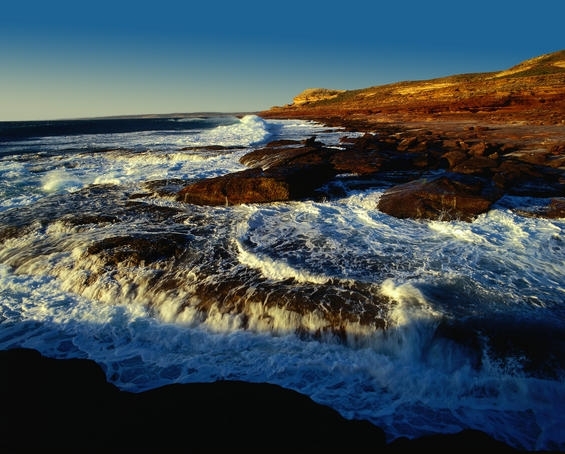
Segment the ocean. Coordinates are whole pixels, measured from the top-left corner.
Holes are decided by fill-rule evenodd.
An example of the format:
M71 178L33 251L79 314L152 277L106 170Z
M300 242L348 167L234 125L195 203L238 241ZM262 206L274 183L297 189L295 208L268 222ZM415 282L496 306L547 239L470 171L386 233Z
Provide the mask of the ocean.
M352 419L367 419L384 430L388 440L474 428L522 450L565 450L565 220L520 215L517 208L541 202L531 198L506 196L473 222L396 219L378 211L377 203L387 186L362 188L348 184L352 176L342 175L341 190L334 198L237 206L203 207L177 202L175 193L189 182L245 169L238 159L250 151L278 139L303 140L313 136L328 146L341 148L340 138L357 134L308 121L264 119L254 115L194 114L188 115L25 122L0 122L0 350L27 346L55 358L90 358L102 366L109 381L124 390L138 392L173 383L210 382L221 379L272 383L296 390Z

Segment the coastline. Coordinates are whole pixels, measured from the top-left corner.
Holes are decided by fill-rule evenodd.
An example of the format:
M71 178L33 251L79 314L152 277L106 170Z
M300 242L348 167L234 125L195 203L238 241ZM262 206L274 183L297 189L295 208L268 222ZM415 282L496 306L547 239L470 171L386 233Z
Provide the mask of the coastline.
M396 217L420 217L406 211L391 213L379 204L388 199L391 208L412 206L426 199L431 219L447 220L446 206L437 207L438 194L456 209L466 202L466 212L448 213L461 221L486 212L492 203L505 194L522 196L525 201L512 215L565 218L565 129L563 101L530 99L470 112L450 106L433 107L429 98L419 106L401 104L380 110L363 106L291 106L252 113L264 119L291 119L310 120L329 127L343 129L343 147L328 147L314 138L268 145L244 155L241 162L251 168L215 179L219 203L227 206L227 189L247 196L258 180L267 178L273 188L288 185L291 190L286 200L340 197L340 192L323 191L323 184L340 175L340 183L366 188L385 180L389 185L374 208ZM520 452L502 441L512 443L516 440L505 435L507 426L514 435L527 426L510 422L492 429L470 422L449 426L440 415L432 435L386 441L384 429L365 420L348 420L332 409L311 400L308 396L268 383L225 380L168 385L137 393L121 391L109 382L102 367L90 360L49 359L34 351L24 349L0 351L0 392L7 418L0 430L0 445L6 452L27 452L35 450L81 451L180 450L211 452L219 450L245 450L249 452L326 452L336 449L357 451L402 452L425 449L440 450ZM485 325L485 330L496 329L503 355L513 347L527 351L535 343L531 358L540 369L553 354L561 366L563 355L558 343L561 336L545 330L546 325L529 332L521 317L519 326ZM116 264L125 259L120 250L113 252L112 246L134 245L142 257L155 258L152 250L144 254L142 249L151 244L153 234L140 239L130 236L118 241L102 242L102 249L92 249L92 254L109 251ZM469 331L455 325L442 328L447 338L469 341ZM556 430L558 405L553 394L548 403L556 411L541 432ZM415 186L441 173L450 175L443 186ZM552 258L561 259L560 236L556 234ZM240 296L234 291L232 301L224 300L226 310L233 310ZM534 197L543 198L546 208L530 206ZM178 250L165 239L164 251L169 254ZM547 450L531 452L561 452L545 440ZM398 170L406 180L386 178ZM482 188L497 188L492 199ZM211 186L201 186L201 193L209 196ZM543 441L536 437L536 443L524 445L538 447ZM391 198L404 191L405 199ZM543 225L544 221L535 219L535 226ZM340 324L330 325L340 333ZM527 411L536 406L529 400ZM106 210L100 221L109 219ZM291 309L300 314L299 304ZM210 184L208 177L198 184ZM447 433L455 427L462 432ZM354 175L349 181L341 175ZM401 420L407 409L400 409ZM210 289L202 286L202 295ZM560 280L560 273L550 285ZM510 317L505 311L500 318Z
M472 128L481 128L488 138L498 142L511 140L518 141L532 148L547 144L548 141L565 141L565 113L562 122L545 121L540 120L538 115L533 118L527 115L508 115L501 114L497 116L465 115L440 115L422 118L417 115L381 115L365 114L358 112L346 112L322 115L307 110L293 109L273 109L266 111L258 112L257 115L266 119L300 119L314 121L330 127L341 127L346 132L380 133L391 134L424 129L444 135L457 134Z
M425 449L476 452L489 449L499 452L521 452L480 431L469 429L456 433L431 435L413 439L402 438L386 443L381 429L365 421L351 421L295 392L265 383L232 382L222 381L207 384L197 383L168 386L137 394L121 392L107 381L101 368L89 360L51 360L32 351L0 351L0 366L6 373L0 378L0 390L6 414L14 415L1 430L0 445L8 452L26 452L39 449L56 449L60 451L119 452L138 449L171 450L183 449L199 452L213 452L219 449L244 450L251 452L327 452L337 448L355 451L373 450L381 452L405 452ZM558 125L541 125L447 121L393 123L344 118L315 119L329 126L341 126L346 131L361 130L372 134L397 135L396 141L423 130L437 131L444 140L454 140L476 129L489 136L489 141L514 141L547 151L549 135L557 143L563 138L564 128ZM321 424L312 427L317 418ZM558 451L531 451L536 452L562 452Z
M246 170L187 184L177 192L177 200L187 203L212 206L302 200L310 198L330 198L334 195L326 189L343 175L351 175L363 180L367 188L392 178L398 183L386 190L376 207L383 213L401 218L469 221L490 210L491 206L504 196L534 197L543 207L526 206L520 210L523 215L556 218L565 217L565 124L530 122L501 121L486 123L479 117L463 121L459 118L429 120L416 117L405 123L375 122L372 116L348 113L320 118L319 111L289 107L293 115L285 116L280 108L258 114L264 119L293 119L309 120L328 127L343 128L342 149L330 149L313 137L289 145L270 142L240 158L240 162L247 166Z
M216 452L220 450L243 450L247 452L330 452L336 449L358 452L416 452L423 449L477 452L488 450L499 452L521 452L479 431L467 430L451 434L437 434L414 439L401 438L386 444L384 432L367 421L346 419L330 408L316 403L300 393L267 383L252 383L229 381L169 385L137 394L121 391L107 381L101 367L87 359L58 360L45 357L35 350L27 349L0 350L0 362L3 372L0 377L0 392L5 418L0 430L0 446L4 452L56 451L61 452L126 452L135 450L162 452L182 450L188 452Z

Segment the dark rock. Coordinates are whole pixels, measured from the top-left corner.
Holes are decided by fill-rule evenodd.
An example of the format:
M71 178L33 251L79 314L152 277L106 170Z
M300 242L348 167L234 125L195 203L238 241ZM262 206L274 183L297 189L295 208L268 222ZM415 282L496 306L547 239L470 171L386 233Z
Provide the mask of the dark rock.
M263 203L304 199L314 196L315 190L326 183L335 176L336 172L330 162L330 158L335 151L325 147L313 137L306 140L301 147L290 147L286 141L252 151L241 158L239 162L251 168L242 171L191 183L181 189L177 194L177 200L199 205L230 205L246 203Z
M178 194L178 200L199 205L228 205L248 203L258 203L297 200L313 196L314 190L323 185L334 176L333 170L327 165L299 165L290 167L278 166L263 170L259 168L254 168L218 177L198 181L184 187Z
M555 197L550 200L547 205L533 209L520 209L516 211L523 216L530 217L540 217L550 219L558 219L565 218L565 197Z
M418 139L415 137L408 137L403 139L398 143L397 147L397 151L405 151L413 147L418 143Z
M498 166L498 162L494 159L486 157L480 156L472 156L467 159L459 163L452 168L452 171L464 174L474 175L478 175L486 177L490 176L492 173L492 169L494 169Z
M474 156L483 156L488 153L487 152L488 148L488 144L484 142L478 142L470 147L469 149L469 153Z
M550 218L565 218L565 197L560 198L555 198L551 200L547 211L546 216Z
M302 146L304 147L279 148L267 147L258 149L250 152L240 158L240 162L250 168L260 168L264 170L274 167L288 166L308 164L322 164L326 162L329 154L334 152L328 149L322 150L321 148L310 146Z
M400 218L450 220L457 219L470 221L480 214L488 211L492 203L498 199L502 193L493 186L490 181L478 177L454 173L445 173L435 177L422 179L395 186L387 190L381 197L378 204L378 209L393 216Z
M514 159L505 159L493 172L492 180L495 184L500 187L507 193L513 195L519 195L535 197L553 197L565 194L565 181L563 171L550 167L537 165Z
M8 453L48 452L223 452L337 452L418 452L429 449L453 452L491 450L498 452L511 452L515 450L480 431L466 430L456 434L432 435L412 440L402 438L387 444L382 430L366 421L348 420L329 407L317 404L303 394L271 384L230 381L170 385L139 393L125 392L108 383L102 369L91 360L79 359L56 360L42 356L37 351L25 349L0 350L0 398L2 402L2 423L0 427L0 451Z
M424 453L435 452L441 453L452 452L469 452L473 453L488 452L505 453L522 452L490 437L482 432L474 430L464 430L455 434L448 434L424 436L415 441L402 438L393 441L387 448L387 452L403 453L410 452L420 452Z
M331 163L337 174L346 174L348 173L360 175L372 174L379 171L387 156L372 150L364 150L350 149L344 151L335 153L331 158Z
M266 147L281 147L295 145L297 146L301 144L301 141L297 140L289 139L280 139L282 140L277 140L267 143Z
M358 190L387 187L400 182L405 185L389 189L382 197L378 208L394 216L433 219L461 219L470 220L489 209L493 202L504 194L537 197L561 197L565 192L563 143L540 147L545 130L540 130L535 142L523 143L522 131L508 126L500 131L483 126L469 126L461 130L442 130L434 132L427 129L404 131L399 126L378 126L379 133L367 133L357 138L343 137L341 149L326 147L314 137L306 139L297 147L297 141L276 141L243 156L240 161L250 169L189 184L176 193L178 200L200 205L225 205L245 203L264 203L312 198L319 200L335 197L343 197L345 188ZM421 176L446 171L442 178L420 180ZM327 117L324 122L332 124Z
M220 452L226 450L252 452L292 452L297 451L320 452L338 448L355 450L378 449L386 445L383 431L368 422L347 420L328 407L317 404L308 397L276 385L235 381L170 385L140 393L125 392L108 383L101 368L90 360L57 360L44 357L34 350L14 349L0 352L0 396L2 403L3 422L0 426L0 451L5 452L167 452L173 449L185 452Z
M459 150L453 150L447 152L442 155L442 159L446 161L448 169L452 169L461 163L468 159L469 155L465 151Z
M551 146L550 150L551 154L560 156L565 155L565 143L559 143L561 144L556 144L552 146Z
M148 234L132 236L109 237L94 243L87 248L87 253L91 255L97 255L99 260L116 267L120 265L127 265L138 266L143 263L152 263L161 260L178 257L184 252L187 239L185 235L175 233Z

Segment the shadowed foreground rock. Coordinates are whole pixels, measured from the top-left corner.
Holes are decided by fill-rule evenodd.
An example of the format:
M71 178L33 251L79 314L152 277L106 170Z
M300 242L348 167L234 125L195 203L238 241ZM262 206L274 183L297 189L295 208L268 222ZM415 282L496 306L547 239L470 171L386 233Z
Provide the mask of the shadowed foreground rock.
M27 452L212 452L337 452L418 452L422 449L440 449L452 452L479 452L486 449L495 452L517 452L481 432L470 430L450 435L436 435L415 440L401 439L387 445L382 430L365 421L348 421L330 408L317 404L304 395L275 385L232 381L171 385L136 394L121 391L107 382L101 368L90 360L57 360L44 357L34 350L14 349L0 352L0 397L2 404L2 423L0 427L0 451L8 453Z

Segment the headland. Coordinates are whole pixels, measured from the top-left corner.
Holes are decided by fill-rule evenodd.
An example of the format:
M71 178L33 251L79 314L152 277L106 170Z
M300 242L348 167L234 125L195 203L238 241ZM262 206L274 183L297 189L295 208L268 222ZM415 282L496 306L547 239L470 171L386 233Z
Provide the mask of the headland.
M548 199L546 206L536 211L525 209L524 214L557 217L565 217L565 51L558 51L528 60L506 70L495 72L457 75L431 80L402 82L356 90L344 90L320 88L307 89L295 97L293 103L257 113L264 118L312 120L333 127L342 127L345 132L365 133L359 138L343 138L344 150L336 151L311 138L301 143L271 143L242 157L241 162L250 168L243 171L190 184L179 192L178 199L185 202L206 205L273 202L317 198L325 199L340 195L332 192L337 177L341 186L388 187L376 208L395 217L447 220L458 219L472 221L505 195L517 195Z

